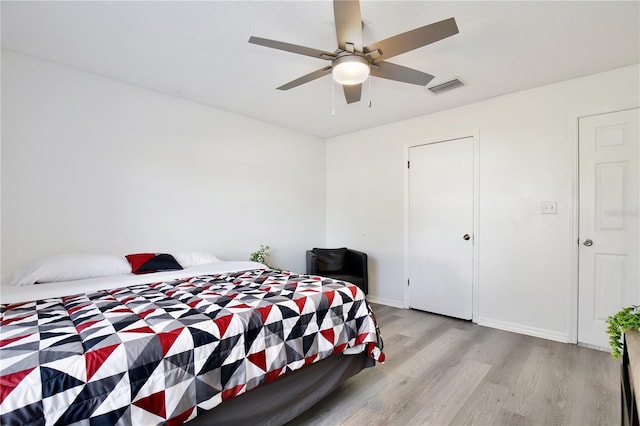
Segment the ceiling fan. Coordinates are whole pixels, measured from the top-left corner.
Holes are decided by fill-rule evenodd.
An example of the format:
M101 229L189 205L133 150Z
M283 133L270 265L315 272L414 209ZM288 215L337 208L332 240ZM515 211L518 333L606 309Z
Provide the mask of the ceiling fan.
M276 89L288 90L332 73L334 80L342 85L347 103L358 102L361 98L362 84L370 75L401 82L425 86L435 77L417 70L388 62L387 59L435 42L459 33L454 17L408 31L363 47L361 14L359 0L334 0L333 4L338 48L335 52L331 52L263 38L251 36L249 42L255 44L330 61L331 64L287 83Z

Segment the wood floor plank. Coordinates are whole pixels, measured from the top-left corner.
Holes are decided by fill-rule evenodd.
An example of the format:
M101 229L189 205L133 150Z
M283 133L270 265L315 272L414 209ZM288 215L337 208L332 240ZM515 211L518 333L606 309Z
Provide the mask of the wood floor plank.
M619 403L619 362L612 360L609 354L580 346L560 343L484 327L469 322L413 310L407 310L372 304L384 339L387 362L364 371L348 380L333 393L288 425L364 425L509 425L513 426L564 425L620 425Z
M469 346L468 336L466 332L453 328L451 328L419 351L405 357L400 364L394 365L394 371L410 377L415 377L426 369L431 370L435 368L437 371L433 373L444 370L438 366L452 362L452 357L457 355L459 346Z
M435 382L440 376L434 372L445 371L437 366L450 362L456 357L456 353L462 342L468 339L466 332L451 328L414 355L404 360L397 357L397 361L403 361L399 364L390 363L380 366L385 370L393 371L392 373L384 376L389 380L374 384L365 395L361 395L362 402L358 408L352 411L344 423L356 425L366 423L374 425L378 424L383 425L393 423L402 418L406 421L412 417L409 412L417 412L423 409L423 405L415 402L412 396L418 395L428 387L427 381Z
M504 417L506 412L503 408L504 402L511 391L508 388L486 381L478 385L466 402L461 408L451 422L452 424L461 425L472 425L476 424L485 425L489 425L504 424Z
M510 395L505 403L504 408L509 411L528 417L536 410L548 410L550 400L545 396L553 390L544 387L552 381L546 382L544 377L548 375L549 361L552 355L544 348L538 347L534 347L519 373L517 382ZM538 401L536 405L531 403Z
M619 366L611 361L610 354L595 350L577 350L577 355L573 367L575 372L570 379L568 389L568 394L573 397L568 408L568 423L578 425L587 423L597 425L619 424L620 393L619 388ZM592 410L586 411L579 408L583 405L589 406ZM611 368L614 363L616 368Z
M494 383L499 383L506 387L510 388L514 386L520 372L523 363L528 357L533 347L529 336L499 330L486 327L477 327L474 331L474 341L478 343L476 350L465 355L468 359L474 359L483 362L490 363L493 367L485 379Z
M411 395L424 389L424 377L431 379L438 376L434 371L445 371L437 366L455 357L457 350L461 345L463 340L467 339L467 333L457 329L451 328L418 352L414 352L413 356L394 356L393 346L387 354L388 358L384 365L378 366L381 374L369 381L367 388L358 390L359 404L353 405L342 401L333 406L332 410L324 412L322 416L329 423L335 421L341 424L362 424L365 417L370 424L386 424L395 414L404 410ZM399 399L398 395L405 395ZM432 346L437 349L428 349Z
M428 424L441 425L451 424L452 421L484 378L490 369L490 365L474 361L465 360L452 369L448 369L446 374L431 387L427 387L416 396L418 402L423 404L423 408L410 420L409 425L424 425Z

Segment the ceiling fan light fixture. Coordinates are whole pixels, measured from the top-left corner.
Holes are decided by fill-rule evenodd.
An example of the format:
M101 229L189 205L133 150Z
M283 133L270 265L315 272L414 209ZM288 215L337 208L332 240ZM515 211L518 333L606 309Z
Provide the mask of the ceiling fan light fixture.
M369 61L364 57L356 55L348 55L339 57L332 62L332 71L333 79L338 83L342 85L353 85L362 83L369 77L370 69Z

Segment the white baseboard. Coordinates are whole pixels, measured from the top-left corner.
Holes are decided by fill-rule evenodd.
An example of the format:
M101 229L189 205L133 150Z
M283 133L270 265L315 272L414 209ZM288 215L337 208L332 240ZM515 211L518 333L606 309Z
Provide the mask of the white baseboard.
M377 296L367 295L366 297L367 301L388 306L397 308L404 309L404 306L402 301L397 300L378 297Z
M609 346L602 346L578 342L578 346L581 346L596 350L612 353L612 348Z
M564 333L561 333L549 330L526 326L519 324L507 322L484 318L478 318L478 325L490 327L498 329L536 337L559 342L564 343L570 343L568 334Z
M506 331L512 332L564 343L571 343L568 334L534 327L530 327L520 324L496 320L480 317L477 322L478 325L485 326ZM383 298L371 295L367 295L367 300L373 303L380 304L396 308L405 309L403 302L398 300ZM603 348L599 348L598 349L603 350Z

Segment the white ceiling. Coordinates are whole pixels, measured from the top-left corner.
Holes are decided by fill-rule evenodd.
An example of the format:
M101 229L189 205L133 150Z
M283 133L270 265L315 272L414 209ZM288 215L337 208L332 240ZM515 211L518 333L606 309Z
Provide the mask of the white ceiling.
M430 45L395 57L389 61L436 75L430 86L458 77L468 86L435 96L422 87L375 78L370 81L372 108L368 107L368 83L364 84L363 101L347 105L340 87L335 90L335 116L331 115L333 86L331 77L327 76L288 91L275 90L282 84L329 64L325 61L250 44L248 40L251 35L332 51L336 49L332 2L328 1L216 1L194 2L179 1L105 2L16 2L3 0L1 4L1 32L3 48L45 59L310 134L325 138L431 113L512 92L620 67L640 62L640 1L501 1L361 1L365 45L445 18L454 17L461 33Z

